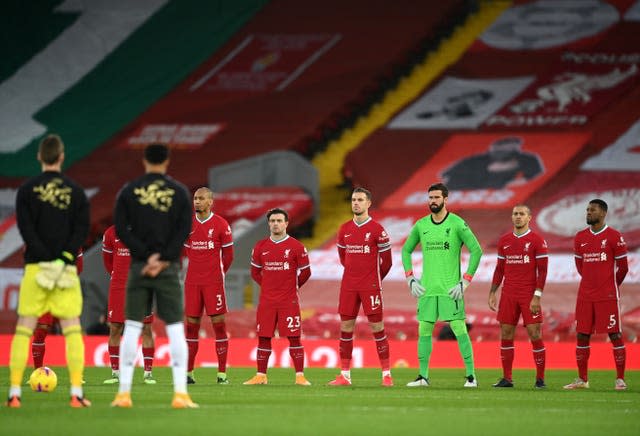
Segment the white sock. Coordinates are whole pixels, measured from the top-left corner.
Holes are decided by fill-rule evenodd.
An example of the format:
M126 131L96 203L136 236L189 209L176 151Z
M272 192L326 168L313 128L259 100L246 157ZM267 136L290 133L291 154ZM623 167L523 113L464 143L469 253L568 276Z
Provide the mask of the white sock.
M21 397L21 386L11 386L10 389L9 393L9 397L11 397L16 396Z
M143 323L136 321L126 320L120 348L120 365L119 388L119 393L127 392L131 392L132 381L134 369L134 365L138 346L138 341L142 331Z
M76 396L82 398L83 396L83 391L82 387L71 386L70 393L71 396Z
M341 370L341 374L347 379L350 380L351 376L350 374L350 370Z
M383 370L382 373L382 377L389 376L391 376L391 371L389 370Z
M174 392L179 393L187 393L186 379L186 375L188 352L184 330L183 322L179 322L167 325L166 326L166 331L169 341L169 345L171 357L171 362L174 388Z

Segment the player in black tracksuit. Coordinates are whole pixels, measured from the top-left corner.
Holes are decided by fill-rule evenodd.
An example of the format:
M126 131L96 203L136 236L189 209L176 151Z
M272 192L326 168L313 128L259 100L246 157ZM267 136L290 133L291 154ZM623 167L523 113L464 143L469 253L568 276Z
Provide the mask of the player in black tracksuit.
M173 365L174 396L172 408L186 408L199 407L189 399L186 389L186 365L187 353L183 323L183 294L179 279L179 263L182 247L191 229L191 218L192 212L190 196L184 186L166 175L169 162L169 150L164 144L151 144L145 150L144 164L146 174L124 186L118 195L114 215L116 234L129 249L132 257L127 283L125 313L126 320L121 349L120 391L111 405L117 407L131 407L130 391L138 340L142 329L142 319L151 311L154 295L158 315L165 322Z

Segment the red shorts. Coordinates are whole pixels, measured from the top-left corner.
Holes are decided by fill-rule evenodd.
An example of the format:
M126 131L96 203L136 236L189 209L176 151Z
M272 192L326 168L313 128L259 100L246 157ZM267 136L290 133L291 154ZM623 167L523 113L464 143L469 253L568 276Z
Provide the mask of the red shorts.
M373 290L359 291L353 291L341 290L339 300L338 313L342 316L357 318L360 306L362 305L364 314L368 316L371 315L382 315L383 311L383 300L381 290L377 289L371 289Z
M58 321L58 318L52 316L52 315L49 311L38 318L37 323L38 324L44 325L51 326Z
M125 288L111 288L109 292L108 301L108 306L107 321L111 323L124 323L125 319L124 309L125 309ZM154 317L153 313L151 313L143 318L143 324L149 324L154 321Z
M276 326L281 337L299 337L301 334L301 317L299 304L295 303L287 305L282 305L277 307L263 304L259 305L256 313L257 325L257 335L260 337L273 337Z
M575 315L576 321L576 331L583 334L602 333L612 334L621 332L619 305L617 300L611 300L592 302L578 299L576 305L576 311Z
M208 316L218 315L227 313L227 309L225 291L223 285L191 285L185 284L185 316L198 318L202 315L203 307Z
M499 303L497 319L501 324L517 325L521 314L524 325L543 323L543 316L542 311L535 315L531 313L530 308L531 300L533 296L518 297L502 293Z

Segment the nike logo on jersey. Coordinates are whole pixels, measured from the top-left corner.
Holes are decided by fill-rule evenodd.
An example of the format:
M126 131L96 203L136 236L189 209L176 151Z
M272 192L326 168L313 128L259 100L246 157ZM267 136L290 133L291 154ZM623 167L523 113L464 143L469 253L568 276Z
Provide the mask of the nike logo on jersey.
M266 252L262 252L262 255L266 255L271 251L264 251Z
M298 328L296 328L294 329L290 329L290 332L294 333L292 332L296 332L300 329Z
M581 242L580 247L586 246L584 245L588 245L588 243L582 243Z
M540 313L538 313L533 315L532 314L532 318L533 318L535 319L540 317Z
M511 245L507 245L503 246L503 250L504 248L505 250L509 248L510 246Z
M345 239L346 237L350 237L352 235L350 234L346 234L344 235Z

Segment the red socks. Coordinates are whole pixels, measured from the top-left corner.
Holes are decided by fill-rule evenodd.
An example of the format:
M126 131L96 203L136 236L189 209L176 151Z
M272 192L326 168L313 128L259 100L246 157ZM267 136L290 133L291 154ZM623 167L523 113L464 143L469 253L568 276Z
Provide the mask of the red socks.
M117 346L108 346L108 350L110 359L110 363L112 371L118 371L119 369L119 345L115 345Z
M501 342L500 351L500 355L503 371L503 378L507 380L512 381L512 369L514 357L514 340L506 340L502 339Z
M546 361L546 350L542 339L531 341L532 347L533 358L536 366L536 379L544 380L545 369Z
M339 346L339 350L341 361L341 369L344 371L350 371L350 363L352 358L353 342L353 332L341 331L340 341Z
M584 381L588 381L588 361L590 353L590 343L589 339L583 340L578 338L577 342L576 353L576 359L578 370L578 374L580 378Z
M302 345L299 337L288 337L289 341L289 350L290 356L293 362L296 373L301 373L304 369L304 349Z
M389 345L387 337L384 329L378 332L374 332L373 334L376 344L376 348L379 358L382 370L383 371L387 371L390 369L389 358Z
M186 326L186 340L188 348L188 363L187 372L193 371L195 359L196 355L198 351L199 341L199 336L200 324L192 323L187 321Z
M142 349L144 365L144 371L151 372L153 367L153 360L155 351L155 347L151 347L147 348L143 347Z
M218 372L225 373L226 371L226 366L228 350L228 339L227 335L225 321L217 323L212 323L216 339L216 350L218 361Z
M257 360L257 372L260 373L266 374L267 372L269 358L271 354L271 338L267 337L259 337L259 341L257 351L256 362Z
M39 368L43 366L44 357L45 351L45 339L48 332L48 328L36 328L34 331L32 344L31 348L33 360L34 368Z
M622 337L611 341L613 348L613 353L615 365L616 366L617 378L624 379L625 368L626 362L626 350Z

